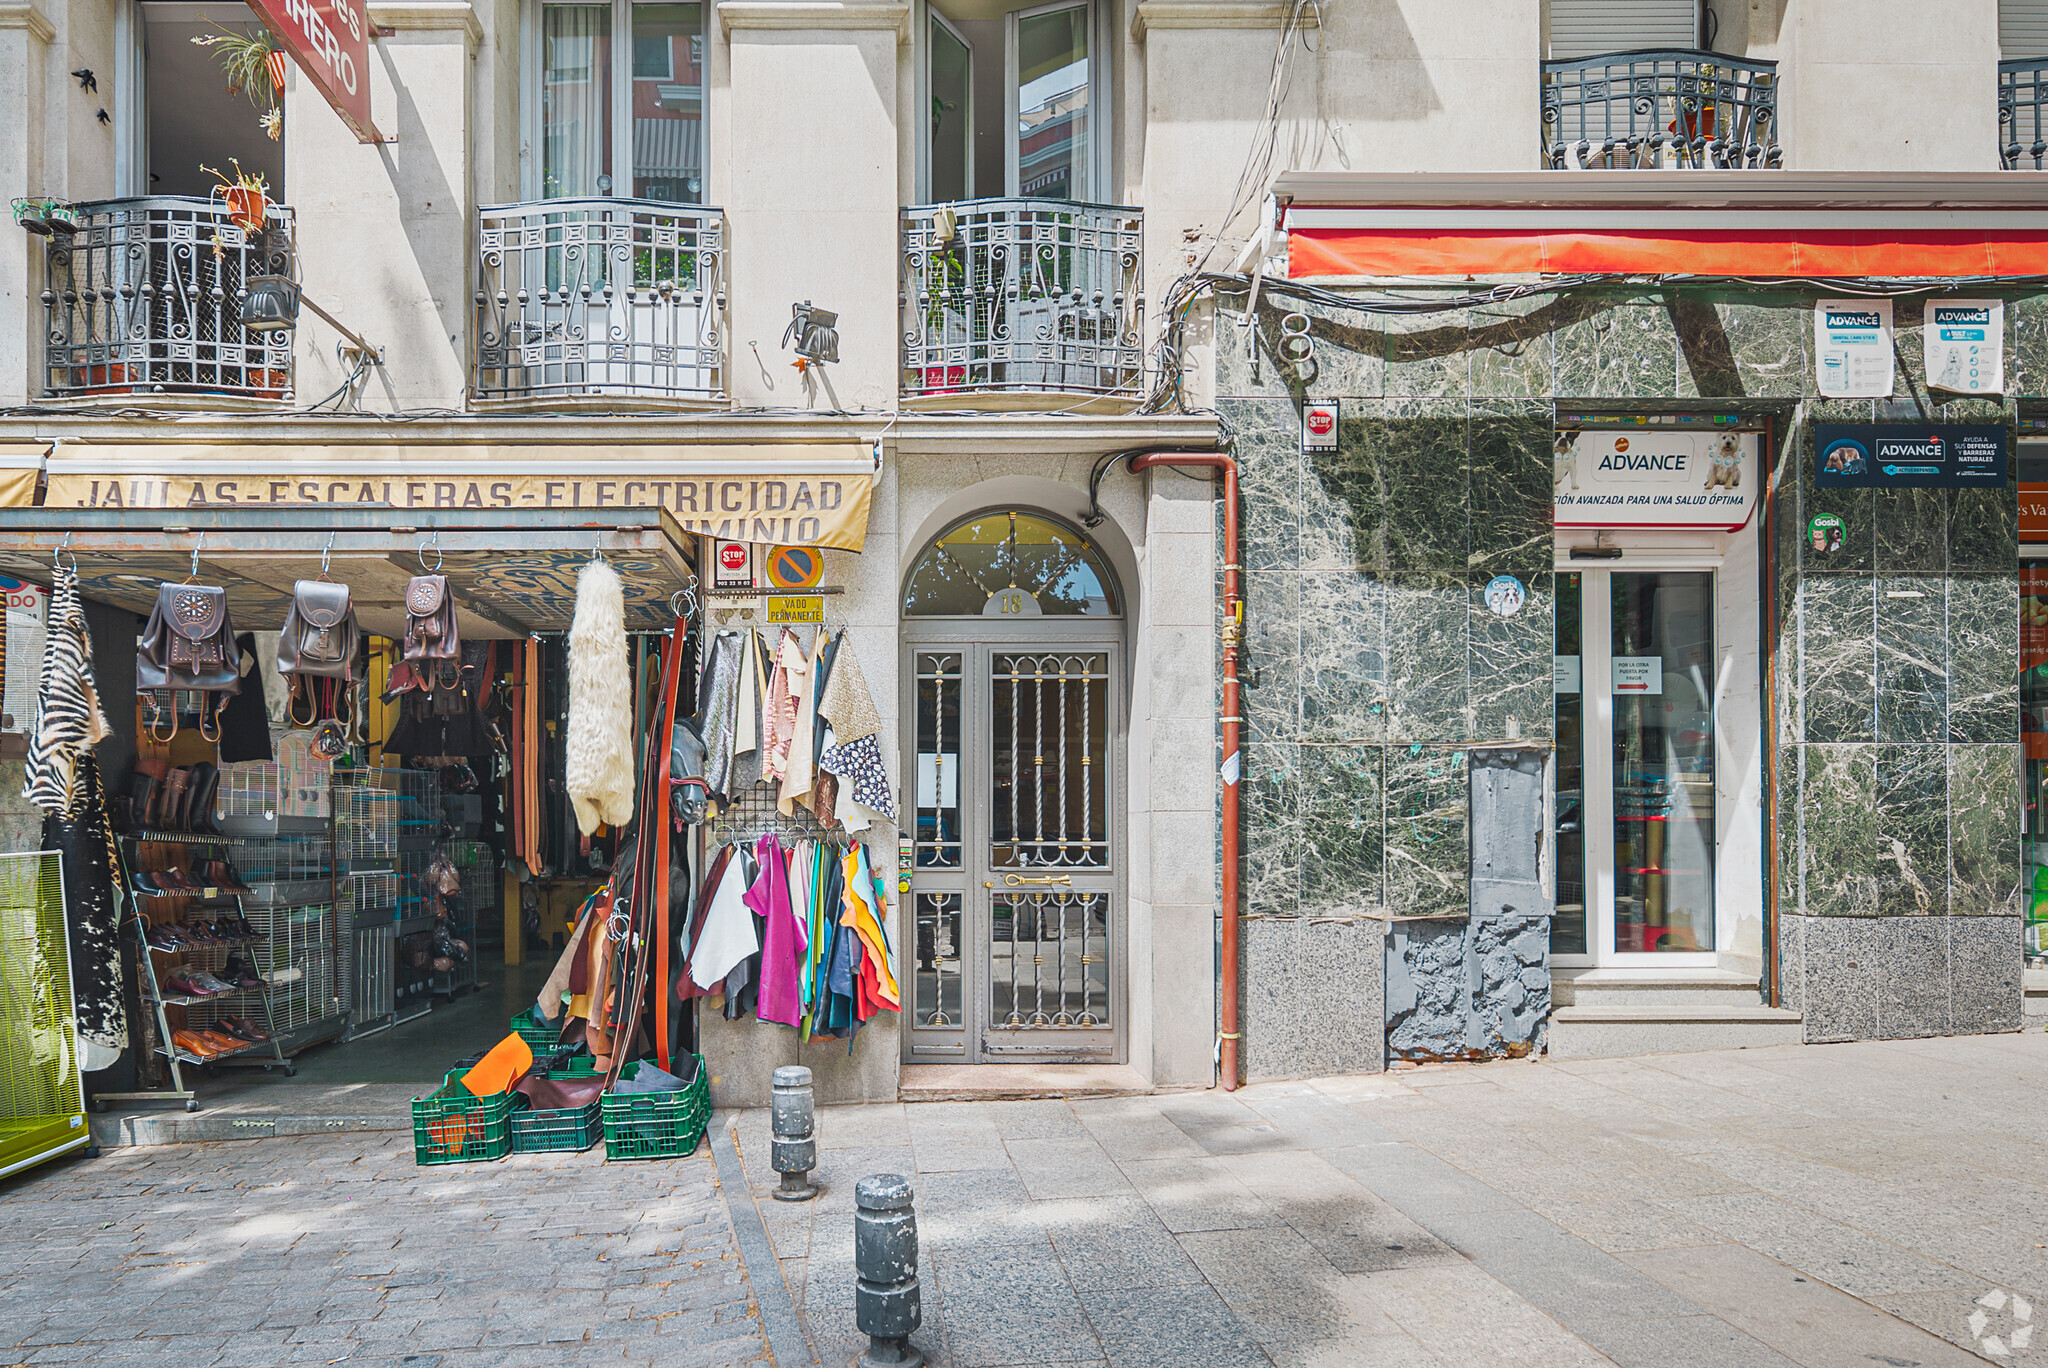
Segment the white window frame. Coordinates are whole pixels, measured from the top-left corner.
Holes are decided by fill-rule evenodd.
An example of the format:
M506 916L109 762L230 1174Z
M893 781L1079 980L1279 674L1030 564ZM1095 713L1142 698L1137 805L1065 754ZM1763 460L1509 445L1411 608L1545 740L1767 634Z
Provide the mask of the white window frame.
M613 184L609 197L629 199L635 177L633 161L633 56L632 11L635 0L561 0L565 3L609 4L611 9L612 112L611 167ZM522 201L530 202L542 199L541 11L544 0L521 0L520 193ZM700 94L700 127L705 165L699 172L705 183L695 204L707 203L709 174L708 63L699 62L704 89ZM709 31L717 0L701 0L701 31L693 36L702 52L709 53Z
M1077 8L1088 9L1090 145L1086 166L1090 182L1086 196L1072 201L1078 203L1108 203L1110 126L1109 31L1106 14L1109 7L1101 0L1052 0L1048 3L1011 10L1005 15L1004 72L1005 94L1004 120L1005 194L1013 198L1021 195L1019 140L1016 132L1019 112L1018 57L1018 24L1023 18Z
M963 112L967 122L965 183L971 200L975 177L975 115L974 45L950 19L922 0L918 0L916 11L917 59L915 64L917 125L915 181L917 203L932 203L932 147L930 112L932 95L930 65L932 54L929 26L936 21L969 52L967 106Z

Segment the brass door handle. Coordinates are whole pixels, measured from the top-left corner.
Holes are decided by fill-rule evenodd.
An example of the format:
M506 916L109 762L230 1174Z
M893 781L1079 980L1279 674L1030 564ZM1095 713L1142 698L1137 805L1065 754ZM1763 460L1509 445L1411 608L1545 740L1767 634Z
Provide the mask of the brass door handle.
M1015 887L1026 885L1060 885L1071 886L1071 879L1070 875L1048 876L1021 876L1013 873L1006 874L1002 882L1004 886ZM992 889L998 885L992 881L983 881L983 887Z

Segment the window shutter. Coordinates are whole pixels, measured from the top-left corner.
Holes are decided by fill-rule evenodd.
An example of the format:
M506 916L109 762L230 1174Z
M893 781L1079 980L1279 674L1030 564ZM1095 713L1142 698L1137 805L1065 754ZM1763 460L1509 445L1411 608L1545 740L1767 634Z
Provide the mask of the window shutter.
M1549 0L1549 56L1553 59L1570 59L1641 48L1698 48L1699 38L1699 0ZM2027 0L2031 4L2048 4L2048 0Z
M2002 57L2007 59L2048 57L2048 0L1999 0L1999 34Z

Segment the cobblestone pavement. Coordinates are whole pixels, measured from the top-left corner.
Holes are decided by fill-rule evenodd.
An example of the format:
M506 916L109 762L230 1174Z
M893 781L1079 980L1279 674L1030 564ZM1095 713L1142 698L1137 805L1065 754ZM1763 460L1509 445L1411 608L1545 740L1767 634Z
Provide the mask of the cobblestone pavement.
M768 1353L708 1146L686 1161L606 1164L601 1150L572 1155L524 1155L476 1166L415 1167L409 1131L110 1149L95 1159L62 1161L0 1183L0 1365L137 1360L158 1368L344 1364L351 1368L465 1368L642 1364L681 1368L768 1364Z
M852 1192L858 1176L887 1171L913 1174L922 1239L925 1325L915 1342L945 1368L1088 1363L1118 1368L1440 1368L1617 1364L1630 1368L1943 1368L1980 1363L2047 1364L2048 1252L2048 1035L2036 1034L1738 1051L1589 1062L1507 1062L1214 1092L1123 1099L821 1108L820 1198L803 1206L771 1202L766 1113L732 1117L735 1137L787 1283L823 1364L845 1364L853 1351Z

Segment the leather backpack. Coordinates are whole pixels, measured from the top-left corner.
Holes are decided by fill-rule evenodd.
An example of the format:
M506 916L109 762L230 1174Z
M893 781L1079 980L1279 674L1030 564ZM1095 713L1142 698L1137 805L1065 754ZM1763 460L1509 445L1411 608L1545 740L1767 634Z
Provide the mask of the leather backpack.
M171 715L170 734L159 734L155 719L150 723L151 738L166 743L177 735L176 691L191 691L200 693L200 732L207 740L218 740L218 713L223 697L240 693L239 657L224 587L167 583L160 586L157 599L137 649L136 689L157 693L157 713ZM209 731L208 714L210 697L214 723Z
M439 677L455 671L442 669L444 663L459 662L461 645L452 597L449 593L445 576L424 573L408 580L405 597L407 619L401 660L423 667L417 671L423 688L434 689Z
M350 717L355 709L346 692L359 681L358 656L361 637L348 586L324 580L295 581L292 600L278 643L278 669L290 687L288 714L295 724L308 727L320 722L327 712ZM319 680L336 680L323 702ZM308 715L298 713L302 696Z

